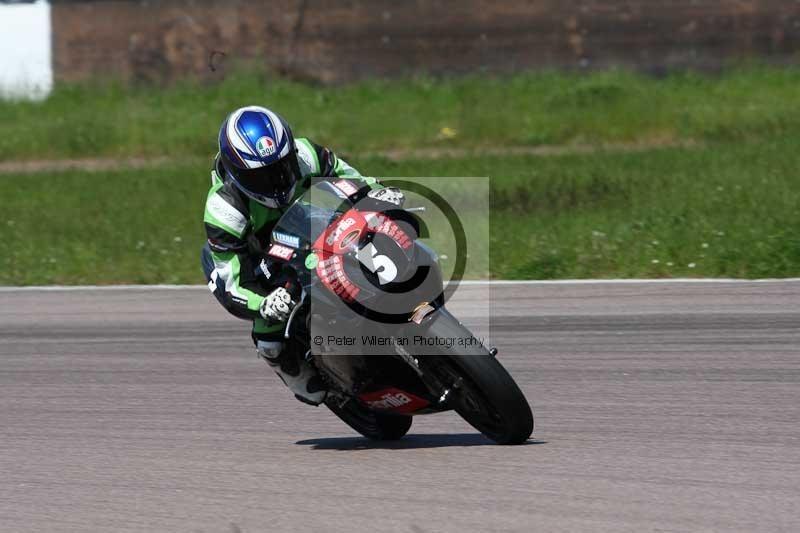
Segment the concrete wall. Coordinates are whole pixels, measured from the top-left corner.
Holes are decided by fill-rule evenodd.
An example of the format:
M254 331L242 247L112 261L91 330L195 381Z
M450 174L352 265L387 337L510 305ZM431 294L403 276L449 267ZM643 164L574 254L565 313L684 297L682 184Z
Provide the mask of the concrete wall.
M800 47L800 2L792 0L399 0L286 0L278 2L260 2L209 0L160 0L74 1L52 0L54 67L56 79L75 80L111 74L128 80L167 81L189 74L203 78L220 77L236 62L246 62L298 76L332 83L370 76L394 76L423 71L435 74L479 71L504 72L543 67L596 68L618 65L654 72L686 67L713 70L734 59L757 57L782 64L797 60Z

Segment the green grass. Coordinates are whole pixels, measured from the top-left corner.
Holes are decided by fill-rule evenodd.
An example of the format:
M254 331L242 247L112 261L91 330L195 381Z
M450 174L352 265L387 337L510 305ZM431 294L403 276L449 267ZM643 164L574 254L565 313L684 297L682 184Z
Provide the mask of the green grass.
M587 75L555 73L522 74L508 79L481 77L439 80L376 81L326 88L255 75L233 76L221 83L204 85L187 82L168 88L126 88L118 84L58 86L50 98L38 103L0 101L0 160L138 156L165 156L180 160L212 153L219 124L233 108L250 103L270 106L282 113L300 134L336 147L340 152L356 155L373 151L438 147L475 149L525 145L620 142L662 143L688 139L706 141L758 139L767 136L800 135L800 69L781 69L746 65L715 78L692 74L676 74L660 80L624 72L610 72Z
M795 138L778 138L741 144L724 142L688 149L666 149L624 154L602 153L541 158L526 156L391 162L380 157L353 161L363 172L380 176L440 176L483 175L492 177L491 274L501 278L665 277L692 276L777 277L800 275L800 148ZM202 208L209 180L204 166L169 166L152 170L103 173L70 172L34 175L0 175L3 204L0 226L4 229L4 252L0 258L0 284L171 283L201 283L197 254L203 241Z

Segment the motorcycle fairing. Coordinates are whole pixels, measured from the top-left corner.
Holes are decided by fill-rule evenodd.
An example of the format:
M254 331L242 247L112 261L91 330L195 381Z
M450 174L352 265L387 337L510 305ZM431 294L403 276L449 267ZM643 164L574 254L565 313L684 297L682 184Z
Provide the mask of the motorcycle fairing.
M356 249L363 240L379 234L385 236L395 243L408 261L413 255L413 240L396 222L383 213L370 211L361 213L355 209L350 209L321 233L311 247L320 259L316 268L316 272L321 282L330 290L348 304L354 302L362 289L354 282L346 271L343 255Z

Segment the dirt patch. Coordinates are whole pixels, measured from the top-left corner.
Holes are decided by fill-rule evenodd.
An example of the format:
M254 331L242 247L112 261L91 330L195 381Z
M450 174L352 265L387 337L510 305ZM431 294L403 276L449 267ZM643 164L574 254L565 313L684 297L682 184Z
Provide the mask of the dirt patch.
M198 163L199 159L177 159L160 156L156 157L137 156L126 158L90 158L0 162L0 174L8 174L54 172L76 170L95 172L158 167L168 165L180 165ZM512 156L529 155L542 157L575 154L586 154L606 152L616 153L640 152L657 149L698 147L702 144L694 140L678 141L655 141L624 143L608 143L596 145L555 145L482 148L480 154L492 156ZM438 159L466 157L477 154L475 150L467 148L423 148L405 150L401 149L369 152L349 152L347 156L355 161L360 157L382 157L395 161L410 159Z
M444 148L402 149L360 153L356 155L371 157L384 157L388 159L397 161L407 159L432 159L455 158L473 156L478 153L489 156L513 156L528 155L545 157L575 154L588 154L606 152L617 152L621 153L646 151L655 149L672 148L688 148L700 146L699 142L693 140L677 141L651 140L629 143L577 144L573 145L510 146L504 146L493 148L481 148L480 152L469 148Z
M93 172L124 169L151 168L176 163L176 160L165 157L151 157L140 156L125 158L89 158L22 161L10 161L0 162L0 174L21 173L34 173L79 170Z

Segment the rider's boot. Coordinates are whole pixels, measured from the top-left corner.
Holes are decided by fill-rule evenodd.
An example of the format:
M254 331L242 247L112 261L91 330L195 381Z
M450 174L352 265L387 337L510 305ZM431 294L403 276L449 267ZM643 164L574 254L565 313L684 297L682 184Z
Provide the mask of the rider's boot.
M319 405L324 401L327 391L317 372L312 365L293 350L285 349L285 342L257 340L257 347L258 355L267 362L299 400L312 405Z

